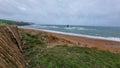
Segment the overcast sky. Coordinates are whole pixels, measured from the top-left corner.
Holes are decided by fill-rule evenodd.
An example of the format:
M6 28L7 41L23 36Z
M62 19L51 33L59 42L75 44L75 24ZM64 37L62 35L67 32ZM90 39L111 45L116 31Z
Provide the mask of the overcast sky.
M94 25L111 26L120 26L120 0L0 0L0 18L3 19L9 19L21 21L28 21L37 23L42 24L63 24L80 25Z

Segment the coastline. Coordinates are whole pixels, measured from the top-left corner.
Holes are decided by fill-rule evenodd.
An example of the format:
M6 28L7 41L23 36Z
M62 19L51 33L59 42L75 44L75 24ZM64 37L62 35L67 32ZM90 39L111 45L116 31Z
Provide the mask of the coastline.
M99 39L104 40L113 41L120 42L120 38L112 37L108 37L96 36L86 35L73 33L64 32L51 30L40 29L32 28L27 28L29 27L26 28L22 27L23 29L27 29L38 30L46 32L55 33L67 35L81 37L90 38L95 39ZM20 28L21 28L21 27L20 26Z
M49 35L56 36L54 37L65 39L71 41L73 46L87 47L100 50L106 50L111 52L120 53L120 42L119 41L107 40L108 39L95 38L84 36L78 36L73 34L69 34L60 32L52 31L40 29L26 28L20 28L23 29L26 31L30 33L36 33L43 32Z

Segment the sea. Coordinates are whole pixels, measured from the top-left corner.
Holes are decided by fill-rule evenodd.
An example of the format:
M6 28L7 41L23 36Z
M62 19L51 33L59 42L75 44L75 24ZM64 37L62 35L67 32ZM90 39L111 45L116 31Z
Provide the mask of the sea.
M65 34L77 36L81 36L93 38L105 39L108 40L119 41L120 43L120 27L112 27L98 26L86 26L72 25L46 25L36 24L32 24L34 25L25 26L21 26L21 28L35 29L40 30L51 32Z

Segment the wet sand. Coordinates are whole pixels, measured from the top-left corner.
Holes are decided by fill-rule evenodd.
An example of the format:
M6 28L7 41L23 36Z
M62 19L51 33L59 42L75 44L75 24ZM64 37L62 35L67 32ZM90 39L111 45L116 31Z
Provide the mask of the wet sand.
M106 50L111 52L120 53L120 42L118 41L114 41L102 39L92 38L80 36L76 36L63 34L51 32L49 32L42 30L28 29L23 29L26 31L30 33L37 34L35 33L43 32L48 35L49 35L62 39L60 38L67 40L71 42L72 43L65 43L68 44L70 46L74 46L87 47L100 50ZM51 41L53 41L52 39Z

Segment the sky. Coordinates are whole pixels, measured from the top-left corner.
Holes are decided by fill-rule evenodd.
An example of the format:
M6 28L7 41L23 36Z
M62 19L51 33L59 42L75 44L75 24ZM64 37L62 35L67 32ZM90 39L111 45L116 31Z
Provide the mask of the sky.
M32 22L40 24L54 24L67 25L65 24L74 25L84 25L101 26L120 26L120 0L0 0L0 19L8 19L20 21L25 21Z

